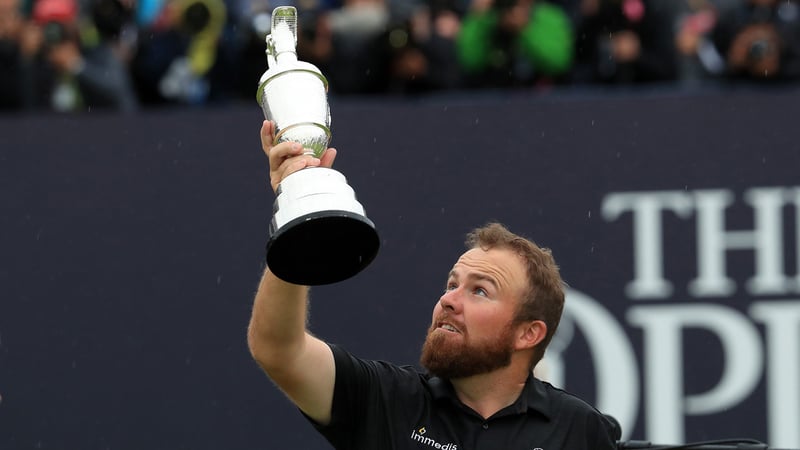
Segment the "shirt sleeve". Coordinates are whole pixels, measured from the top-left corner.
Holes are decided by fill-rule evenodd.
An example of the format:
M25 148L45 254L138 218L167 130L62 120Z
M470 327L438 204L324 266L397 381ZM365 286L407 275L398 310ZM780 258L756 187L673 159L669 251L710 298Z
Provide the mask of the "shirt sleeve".
M591 405L579 398L562 390L556 390L552 393L559 396L558 406L553 412L554 419L560 422L566 438L561 448L601 450L617 450L617 442L620 437L621 431L617 423Z
M420 389L419 376L411 367L400 367L387 362L360 359L352 355L340 347L329 344L334 356L336 374L330 424L324 425L311 421L315 428L336 448L362 448L363 440L370 436L391 436L391 425L397 420L395 415L401 413L397 408L389 407L392 398L407 398L414 395Z

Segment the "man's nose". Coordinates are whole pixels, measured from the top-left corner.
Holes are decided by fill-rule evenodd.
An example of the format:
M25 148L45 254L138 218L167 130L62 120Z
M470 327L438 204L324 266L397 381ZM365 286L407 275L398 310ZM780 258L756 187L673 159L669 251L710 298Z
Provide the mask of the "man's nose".
M443 308L452 311L456 311L460 308L461 300L461 292L460 288L456 288L452 289L448 289L444 292L440 298L440 303Z

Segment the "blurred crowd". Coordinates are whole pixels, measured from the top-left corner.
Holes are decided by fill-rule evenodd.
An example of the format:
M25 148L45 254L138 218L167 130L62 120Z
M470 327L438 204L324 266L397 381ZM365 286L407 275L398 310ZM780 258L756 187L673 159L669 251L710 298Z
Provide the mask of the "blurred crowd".
M254 99L259 79L267 67L264 38L270 32L271 12L277 5L294 5L299 11L298 58L318 66L328 79L332 95L409 95L446 91L507 88L539 90L557 87L661 84L680 86L735 83L774 84L800 81L800 0L285 0L0 0L0 111L43 111L76 112L98 110L133 111L164 106L207 105Z

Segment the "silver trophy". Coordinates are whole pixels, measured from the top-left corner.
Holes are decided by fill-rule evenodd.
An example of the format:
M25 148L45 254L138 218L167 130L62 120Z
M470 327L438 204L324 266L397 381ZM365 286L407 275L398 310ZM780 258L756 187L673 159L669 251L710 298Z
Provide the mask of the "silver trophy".
M274 204L266 257L269 268L279 278L292 283L304 285L320 285L333 283L352 277L368 265L378 253L379 239L374 224L367 218L363 207L356 199L354 191L340 172L329 168L309 167L291 174L281 181ZM330 113L327 98L327 81L318 68L311 64L299 61L296 54L297 34L297 10L290 6L274 8L270 35L266 37L268 68L259 81L257 98L266 118L275 124L275 143L292 141L301 143L306 151L320 157L330 142Z

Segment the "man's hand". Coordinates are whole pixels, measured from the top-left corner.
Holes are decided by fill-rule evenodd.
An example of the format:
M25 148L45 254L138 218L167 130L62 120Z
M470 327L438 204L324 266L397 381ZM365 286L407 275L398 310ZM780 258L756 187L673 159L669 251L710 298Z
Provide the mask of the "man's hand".
M273 146L274 138L274 125L271 121L265 120L262 125L260 136L261 136L262 148L269 159L270 173L270 181L273 191L277 191L280 182L290 174L307 167L332 167L337 153L334 148L327 148L321 158L317 158L303 149L302 144L295 142L283 142Z

